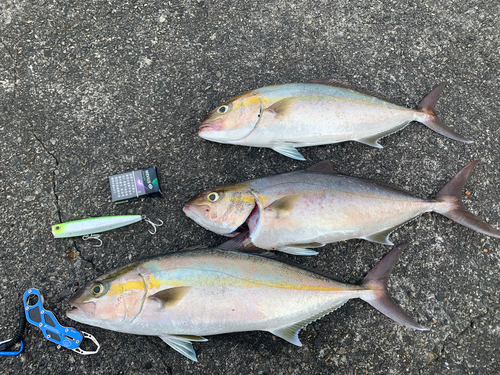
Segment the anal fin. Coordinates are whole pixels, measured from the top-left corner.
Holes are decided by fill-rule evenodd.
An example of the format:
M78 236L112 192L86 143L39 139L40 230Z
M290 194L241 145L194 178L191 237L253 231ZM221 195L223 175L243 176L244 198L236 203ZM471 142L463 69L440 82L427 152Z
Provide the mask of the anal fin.
M400 224L396 226L385 230L378 233L373 234L367 237L363 237L363 239L373 242L374 242L386 245L393 245L393 244L389 239L390 234L401 226L403 224Z
M404 123L386 131L368 137L357 139L354 141L361 143L374 147L379 148L383 148L383 146L378 143L379 140L387 136L403 129L411 122L409 121Z
M327 310L314 315L305 319L299 321L288 326L282 327L277 329L271 330L269 332L297 346L303 346L299 339L298 335L301 329L302 329L309 324L317 320L334 311L340 307L349 300L344 300L339 302Z
M193 361L197 362L196 354L194 350L192 345L192 341L201 342L205 342L209 340L201 336L189 335L166 335L160 336L161 339L172 348Z

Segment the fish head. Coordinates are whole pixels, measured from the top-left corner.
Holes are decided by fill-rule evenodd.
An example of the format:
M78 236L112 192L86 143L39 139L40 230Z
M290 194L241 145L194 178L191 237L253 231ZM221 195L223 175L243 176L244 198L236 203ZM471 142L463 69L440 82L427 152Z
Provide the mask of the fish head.
M138 317L142 310L147 294L147 286L137 263L128 266L104 275L94 280L86 285L75 294L68 302L73 307L66 313L69 318L82 323L109 329L125 331L124 327Z
M201 193L187 202L183 210L187 216L201 226L218 234L230 237L234 236L239 227L245 222L251 213L255 206L255 198L251 193L249 184L232 184L205 191Z
M212 111L202 123L199 129L198 135L202 138L212 141L223 143L233 143L245 138L250 134L257 125L260 119L264 106L260 96L256 91L251 91L234 98L224 103Z

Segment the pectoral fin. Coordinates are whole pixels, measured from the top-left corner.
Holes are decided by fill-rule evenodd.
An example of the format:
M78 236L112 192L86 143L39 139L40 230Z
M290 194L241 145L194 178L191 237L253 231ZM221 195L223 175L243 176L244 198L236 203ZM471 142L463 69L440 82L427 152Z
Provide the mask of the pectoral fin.
M396 132L405 128L409 123L410 122L406 122L400 125L399 125L394 128L388 130L366 138L356 139L355 141L374 147L379 148L384 148L378 142L380 139L385 137Z
M216 247L222 250L235 251L246 252L252 252L263 251L253 244L249 237L249 232L247 231L242 233Z
M315 321L332 312L342 306L348 300L344 300L339 302L331 308L318 314L312 316L288 326L268 331L271 333L293 344L299 346L303 346L298 337L299 331L309 324Z
M281 154L291 158L297 160L305 161L306 160L294 146L288 143L272 147L273 150Z
M156 299L160 302L162 310L174 306L182 300L183 298L192 287L186 286L182 287L176 287L167 289L160 291L149 297L149 298Z
M273 113L277 116L284 116L288 114L294 104L296 104L299 100L299 98L295 97L290 97L278 101L276 102L266 109L266 111Z
M279 199L275 201L264 209L267 211L274 211L277 218L284 216L289 214L294 207L297 201L301 196L300 194L294 194Z
M208 341L206 338L198 336L192 335L164 335L159 337L172 348L193 361L197 362L196 354L192 346L192 341L200 342L204 342Z

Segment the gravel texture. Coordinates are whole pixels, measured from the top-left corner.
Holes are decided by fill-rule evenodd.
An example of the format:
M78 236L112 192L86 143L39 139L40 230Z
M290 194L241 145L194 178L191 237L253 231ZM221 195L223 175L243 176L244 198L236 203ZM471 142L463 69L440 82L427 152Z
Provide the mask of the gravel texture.
M2 1L0 6L0 341L8 339L17 326L16 307L26 289L33 286L43 291L46 308L54 312L62 324L91 332L103 346L99 354L85 357L50 344L34 326L26 331L25 350L20 356L0 358L0 373L11 374L334 374L491 374L500 372L500 304L499 241L477 233L436 214L426 214L399 229L390 238L396 243L411 241L390 279L390 292L411 316L432 330L419 333L396 324L362 301L351 301L337 311L306 327L299 335L304 346L296 347L263 331L211 336L208 342L195 344L199 362L193 363L165 345L159 338L127 335L78 324L65 317L69 296L85 283L104 272L132 261L201 244L216 246L224 239L199 227L182 213L183 203L202 190L214 186L301 169L327 158L343 173L393 183L421 197L432 197L453 175L472 160L480 160L464 190L463 200L468 209L500 228L500 129L498 125L500 2L489 0L453 1L273 1L269 2L217 1ZM468 146L448 139L416 123L382 140L382 151L356 142L299 149L308 162L293 161L270 150L212 143L197 137L198 126L205 115L220 103L244 91L273 84L301 82L320 77L334 77L358 89L381 95L412 108L438 83L449 82L436 108L447 125L476 142ZM365 241L352 240L323 247L317 257L288 257L301 264L326 271L346 282L357 283L390 248ZM88 217L132 213L162 219L165 223L153 237L144 222L104 234L101 249L79 239L53 239L49 228L56 223ZM164 196L120 205L112 204L107 176L153 165L160 170Z

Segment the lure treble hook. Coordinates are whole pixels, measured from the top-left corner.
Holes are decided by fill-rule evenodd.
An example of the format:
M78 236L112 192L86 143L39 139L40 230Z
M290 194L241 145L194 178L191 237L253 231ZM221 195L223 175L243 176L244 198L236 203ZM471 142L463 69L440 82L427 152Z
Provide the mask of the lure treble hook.
M99 245L91 245L94 247L101 247L103 243L103 242L100 237L101 237L100 234L89 234L91 235L86 235L82 236L82 238L84 241L91 240L97 240L99 241Z
M142 219L153 226L154 231L148 230L149 233L153 235L157 232L157 227L161 226L165 223L160 219L156 219L160 222L159 223L155 223L153 222L148 218L144 215L143 214Z

